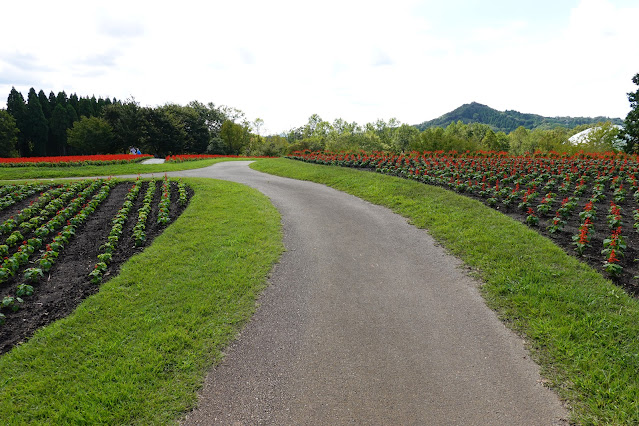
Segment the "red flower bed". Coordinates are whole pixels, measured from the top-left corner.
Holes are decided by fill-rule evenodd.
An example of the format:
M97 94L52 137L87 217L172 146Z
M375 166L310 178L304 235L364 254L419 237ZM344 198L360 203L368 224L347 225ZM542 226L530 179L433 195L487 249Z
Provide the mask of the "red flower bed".
M31 166L61 166L90 165L121 164L123 163L136 162L148 158L153 158L148 154L139 155L125 154L112 154L108 155L95 155L73 156L32 157L8 158L0 158L0 167Z

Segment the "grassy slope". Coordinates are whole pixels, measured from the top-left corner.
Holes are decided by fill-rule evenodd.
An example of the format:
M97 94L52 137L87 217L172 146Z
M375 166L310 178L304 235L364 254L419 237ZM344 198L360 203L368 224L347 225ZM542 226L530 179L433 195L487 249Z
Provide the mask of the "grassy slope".
M117 277L102 285L100 292L84 301L74 314L41 330L27 343L0 357L0 424L46 423L50 424L83 423L129 424L133 423L156 424L173 422L196 403L196 393L208 368L221 357L221 350L235 335L239 327L253 312L257 293L264 287L266 277L282 250L279 215L266 197L247 187L237 184L206 179L184 179L196 192L186 212L142 253L131 258Z
M13 180L68 177L101 176L106 176L125 175L143 173L162 173L172 171L187 170L205 167L221 161L225 161L246 160L246 158L217 158L176 163L156 164L139 164L139 163L115 165L93 166L55 167L0 167L0 180Z
M526 338L530 345L533 356L542 367L542 373L572 408L574 419L582 424L639 424L639 303L586 265L562 251L549 240L523 225L478 202L446 190L403 179L350 169L301 163L290 160L279 159L261 161L251 165L254 169L278 175L322 183L377 204L383 205L408 218L418 227L425 228L450 251L464 260L483 280L482 292L489 305L496 310L502 319Z

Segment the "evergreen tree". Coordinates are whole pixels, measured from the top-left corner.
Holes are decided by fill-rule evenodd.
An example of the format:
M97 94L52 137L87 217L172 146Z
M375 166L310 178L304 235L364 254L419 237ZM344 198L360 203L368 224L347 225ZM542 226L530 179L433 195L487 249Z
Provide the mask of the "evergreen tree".
M43 112L38 96L32 87L29 92L27 104L26 126L25 131L27 140L34 156L46 156L46 147L48 139L48 124Z
M95 96L93 94L92 97L90 99L91 111L94 117L99 115L98 108L98 102Z
M48 98L50 108L52 112L57 104L57 100L56 96L53 91L51 91Z
M75 110L72 105L68 104L66 107L67 115L67 121L68 127L72 127L73 123L79 120L79 118Z
M18 135L17 148L20 156L25 156L29 155L29 148L25 131L26 127L27 107L23 95L14 88L13 86L7 101L7 112L13 116L16 122L16 125L19 131Z
M79 119L75 110L71 104L66 105L67 121L67 129L72 127ZM62 151L62 155L67 155L68 153L68 145L69 144L65 143L61 145Z
M94 109L92 105L91 100L88 98L81 97L79 100L78 107L78 115L81 117L91 117L95 115Z
M100 97L97 101L95 110L96 116L101 116L103 110L106 105L106 103L104 99Z
M51 117L52 110L50 106L49 101L46 95L42 89L38 93L38 98L42 108L44 115L47 120Z
M57 104L61 104L65 109L68 103L68 98L66 93L64 92L66 91L62 91L58 92L56 100L57 102Z
M66 108L58 104L53 111L50 123L50 129L51 139L50 147L48 151L49 155L66 155L67 129L71 126Z
M5 110L0 110L0 157L13 157L17 156L16 146L18 139L18 135L19 131L14 118L10 113Z
M74 93L69 96L69 98L68 103L71 104L76 112L77 113L79 113L79 99L76 93Z

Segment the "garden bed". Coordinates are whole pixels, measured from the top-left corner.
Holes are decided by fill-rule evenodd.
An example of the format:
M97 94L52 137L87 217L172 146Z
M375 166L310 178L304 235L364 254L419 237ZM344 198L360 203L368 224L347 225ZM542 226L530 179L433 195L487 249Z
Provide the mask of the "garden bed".
M33 294L20 296L21 302L17 301L1 310L3 323L0 327L0 354L7 352L14 346L28 339L37 329L71 313L83 299L98 291L101 283L118 273L121 265L133 255L146 247L164 230L166 225L158 222L162 193L160 180L145 182L119 182L112 185L106 198L80 224L77 213L65 222L65 226L40 239L37 234L39 228L17 225L10 231L5 229L0 236L0 245L17 229L27 244L39 238L42 244L31 254L28 261L0 284L0 300L17 299L17 289L20 284L33 286ZM126 197L134 185L140 185L137 195L133 197L129 213L123 223L121 231L105 269L101 273L98 280L89 275L99 262L98 256L105 253L104 246L113 231L113 219L122 207ZM152 184L158 186L153 194L144 232L144 242L135 242L133 229L138 221L138 211L142 207L147 188ZM0 211L0 224L5 224L8 219L18 222L19 215L32 204L36 205L45 192L28 197ZM168 225L182 213L187 204L180 201L180 192L176 181L167 182L169 193ZM57 252L51 267L47 270L41 266L41 260L50 251L57 231L58 238L73 222L77 222L70 237ZM39 268L44 275L28 284L24 278L27 268ZM46 216L45 209L41 208L31 214L32 218ZM188 201L192 195L192 190L183 187ZM53 216L64 214L62 206ZM88 195L87 199L96 195L97 191ZM9 252L5 262L11 257Z

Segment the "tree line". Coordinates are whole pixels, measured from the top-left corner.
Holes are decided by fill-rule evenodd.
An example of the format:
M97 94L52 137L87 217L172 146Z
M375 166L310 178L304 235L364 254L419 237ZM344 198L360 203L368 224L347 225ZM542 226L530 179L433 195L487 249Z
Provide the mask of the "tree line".
M610 122L598 123L594 130L584 137L577 143L569 141L572 136L593 125L583 125L570 129L559 127L548 129L539 128L531 130L521 126L508 134L502 131L494 131L490 125L479 123L452 122L447 127L429 127L422 131L413 126L401 123L395 119L381 120L362 126L339 119L331 123L323 120L317 115L312 115L306 125L291 130L286 135L290 151L300 150L355 151L359 150L393 152L422 151L504 151L515 155L538 151L576 152L580 150L587 151L604 151L619 150L623 148L620 144L620 129Z
M428 127L422 130L415 126L400 123L397 119L380 120L362 125L339 118L330 123L314 113L306 124L278 135L261 136L262 119L248 121L242 111L235 108L194 101L185 106L171 104L155 107L142 107L134 99L124 101L106 98L68 96L63 92L46 94L29 89L27 100L13 88L7 99L7 110L0 110L0 157L125 153L133 146L156 156L192 153L281 156L297 150L364 151L402 152L407 151L475 151L482 150L505 151L515 155L537 151L576 152L580 150L594 152L622 150L634 154L639 146L639 90L627 94L632 108L621 128L610 121L578 125L570 129L563 126L528 128L521 126L507 133L485 123L454 121L445 126ZM570 137L588 128L594 129L576 142ZM632 80L639 86L639 73Z
M612 151L639 152L639 90L627 94L631 109L624 121L610 120L600 117L603 121L581 123L592 119L578 118L571 121L566 117L556 117L556 122L551 124L546 117L509 111L502 113L480 104L466 105L447 115L446 121L456 114L460 119L441 126L432 126L428 123L416 126L403 124L395 119L387 121L381 120L361 126L356 123L338 119L331 123L323 120L317 115L311 116L306 125L291 130L285 136L289 144L289 150L370 151L402 152L411 151L504 151L516 155L538 151L550 151L574 153L579 151L594 152ZM515 117L520 122L527 120L541 120L533 130L520 125L508 133L489 124L476 122L482 118L481 113L495 120ZM571 137L587 129L593 130L576 140ZM631 80L639 87L639 73ZM463 120L464 114L470 114L471 120ZM567 123L579 123L568 129Z
M286 149L286 142L280 137L261 137L258 130L264 122L259 119L249 123L242 111L232 107L194 101L186 105L171 104L155 107L143 107L133 99L122 101L115 98L78 97L75 93L68 96L64 91L46 96L43 90L30 89L26 98L13 87L7 99L7 108L0 111L0 157L16 157L128 153L131 147L139 148L142 152L161 157L178 154L267 155L282 155Z

